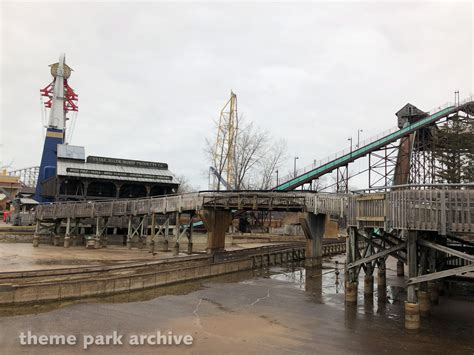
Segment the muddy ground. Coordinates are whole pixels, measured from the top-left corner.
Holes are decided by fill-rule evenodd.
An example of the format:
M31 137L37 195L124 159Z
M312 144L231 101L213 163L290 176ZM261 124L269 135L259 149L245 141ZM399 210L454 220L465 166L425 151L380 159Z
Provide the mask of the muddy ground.
M20 353L49 354L82 353L84 335L105 335L116 331L123 336L124 345L92 346L88 353L110 354L135 353L153 354L160 353L231 354L358 353L404 353L415 354L440 353L473 354L474 347L474 300L465 298L441 296L440 304L433 309L431 316L422 319L422 330L414 332L404 330L403 302L405 297L402 279L396 277L394 261L389 258L387 274L388 287L386 292L376 293L373 299L365 300L360 285L358 306L346 308L344 304L343 285L343 269L336 278L335 259L326 260L323 271L309 270L294 264L262 270L237 273L210 279L136 293L114 296L107 299L82 301L78 303L57 304L2 311L0 319L0 348L2 354L16 354ZM127 339L134 335L153 335L158 331L180 335L191 335L194 340L192 346L144 345L126 345ZM77 337L78 345L46 346L20 346L18 335L29 330L34 334L71 334Z

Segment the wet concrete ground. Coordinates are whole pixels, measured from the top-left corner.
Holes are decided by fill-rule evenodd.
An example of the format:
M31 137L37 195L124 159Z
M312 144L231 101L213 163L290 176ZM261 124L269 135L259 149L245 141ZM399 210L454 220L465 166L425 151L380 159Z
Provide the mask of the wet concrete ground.
M137 261L158 260L173 258L172 251L173 243L170 243L168 252L162 252L156 251L156 255L152 256L146 248L140 249L134 248L130 250L123 246L110 245L106 248L100 249L87 249L83 246L71 247L67 249L62 247L43 244L36 248L30 244L20 243L0 243L0 272L63 268L73 266L105 265L110 264L124 263ZM240 244L226 246L226 250L235 250L266 245L279 244L277 243L238 243ZM182 244L180 251L180 256L187 256L187 245ZM206 244L201 242L202 248L199 244L193 249L198 252L204 252Z
M81 353L83 334L108 334L114 331L124 335L124 341L132 335L150 335L158 331L192 335L195 343L191 346L132 346L128 345L96 346L87 351L91 353L107 354L136 353L213 353L249 354L338 353L405 353L413 354L440 353L472 354L474 350L474 301L470 300L442 297L439 305L434 308L430 317L422 319L422 329L416 333L404 330L403 301L405 296L401 279L395 276L394 263L388 263L386 298L376 294L372 301L364 301L360 285L358 306L346 308L344 302L342 269L336 283L334 259L326 261L324 270L306 270L296 265L233 274L191 283L79 303L23 308L23 312L34 314L14 315L11 310L4 310L0 322L0 354L33 353L50 354ZM73 334L79 337L79 344L74 346L19 346L19 332L29 330L36 334Z

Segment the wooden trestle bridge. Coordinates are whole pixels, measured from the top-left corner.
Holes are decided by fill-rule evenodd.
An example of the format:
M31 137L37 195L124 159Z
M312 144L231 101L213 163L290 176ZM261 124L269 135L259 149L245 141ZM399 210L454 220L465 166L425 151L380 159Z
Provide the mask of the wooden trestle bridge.
M38 246L39 236L44 233L52 234L58 239L59 226L66 224L64 246L68 247L78 233L81 225L87 224L95 227L95 241L98 247L106 243L106 231L114 219L126 220L128 225L127 241L130 248L132 240L151 240L150 247L153 251L156 244L168 244L170 229L175 242L174 251L179 251L179 242L182 237L188 238L188 251L192 251L193 226L198 219L202 220L208 232L207 251L214 254L224 249L226 232L236 211L282 211L298 213L302 228L307 238L305 257L307 266L317 267L322 265L322 244L326 215L337 216L345 221L348 231L346 246L346 301L348 305L356 303L359 274L364 269L364 296L372 297L374 289L374 273L377 268L377 284L380 290L386 287L386 259L390 255L397 259L397 275L403 276L405 263L408 271L406 313L406 328L417 329L420 325L420 315L429 311L430 303L437 303L440 279L451 276L471 275L474 271L474 243L463 236L474 234L474 185L407 185L388 188L380 192L371 191L351 194L326 194L302 191L280 192L270 191L222 192L204 192L142 199L80 202L65 202L40 205L35 212L36 226L34 245ZM180 214L189 214L189 223L180 225Z

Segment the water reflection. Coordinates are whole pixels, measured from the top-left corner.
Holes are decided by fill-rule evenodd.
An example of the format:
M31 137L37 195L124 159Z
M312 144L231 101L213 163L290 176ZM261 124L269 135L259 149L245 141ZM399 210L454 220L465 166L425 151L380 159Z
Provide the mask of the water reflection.
M305 278L305 291L309 299L316 303L324 303L322 298L323 282L323 276L321 268L306 268L305 273L306 277Z

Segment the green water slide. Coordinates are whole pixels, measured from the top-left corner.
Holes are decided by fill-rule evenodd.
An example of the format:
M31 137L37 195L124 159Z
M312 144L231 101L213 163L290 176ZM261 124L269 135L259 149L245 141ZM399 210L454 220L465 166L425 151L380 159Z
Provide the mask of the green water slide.
M350 152L343 154L339 157L335 157L334 159L315 167L315 168L290 179L274 188L277 191L285 191L292 190L321 176L349 163L393 142L418 130L423 127L428 126L436 122L452 113L457 111L459 107L453 106L449 106L403 128L388 134Z

